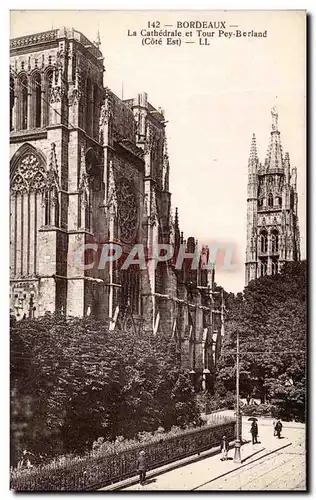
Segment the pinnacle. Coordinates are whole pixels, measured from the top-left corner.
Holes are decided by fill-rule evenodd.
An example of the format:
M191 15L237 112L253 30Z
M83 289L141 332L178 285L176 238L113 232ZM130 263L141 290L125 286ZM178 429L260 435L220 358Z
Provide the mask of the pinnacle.
M178 207L176 207L175 210L175 226L178 227Z
M99 48L101 44L100 33L98 28L97 35L97 37L95 43L96 47Z
M254 133L253 133L251 145L250 152L250 160L253 160L258 159L257 147L256 142L256 138Z

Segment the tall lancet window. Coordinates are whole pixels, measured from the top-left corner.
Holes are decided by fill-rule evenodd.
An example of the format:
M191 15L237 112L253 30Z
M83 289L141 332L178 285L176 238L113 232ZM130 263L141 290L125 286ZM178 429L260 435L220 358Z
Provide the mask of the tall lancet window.
M28 125L27 119L28 109L28 80L26 75L24 75L20 80L19 84L20 88L20 128L23 130L27 129Z
M268 235L266 230L262 230L260 234L260 250L262 253L266 253L268 249Z
M35 119L35 123L34 124L36 128L42 127L41 126L42 103L42 98L41 94L42 90L41 77L40 73L36 73L33 79L33 111Z
M14 80L12 76L10 78L10 131L14 130L13 129L13 121L14 103L14 95L15 91L14 86Z
M273 207L273 196L271 192L268 196L268 205L269 207Z
M277 229L273 230L271 235L272 247L272 252L276 253L277 252L279 251L279 235Z
M49 105L51 94L53 83L53 71L54 70L50 69L46 72L44 79L43 84L45 94L45 98L41 104L43 116L43 121L44 127L45 127L51 123L50 111L50 107Z
M273 259L272 262L272 275L276 275L278 272L278 261L277 259Z
M260 266L261 276L266 276L267 272L267 259L262 259L260 263Z

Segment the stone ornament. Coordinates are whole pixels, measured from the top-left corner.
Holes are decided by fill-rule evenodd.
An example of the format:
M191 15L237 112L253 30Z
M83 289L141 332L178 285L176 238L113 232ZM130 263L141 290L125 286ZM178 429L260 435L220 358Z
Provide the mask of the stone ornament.
M32 191L36 191L37 192L46 190L47 185L47 178L45 169L34 154L30 153L23 157L16 169L15 174L12 180L11 185L11 191L16 194L20 194Z
M137 230L138 224L138 208L137 199L133 183L124 177L121 177L117 183L118 187L117 194L117 205L118 219L120 230L120 234L122 241L128 243L132 241L135 236Z

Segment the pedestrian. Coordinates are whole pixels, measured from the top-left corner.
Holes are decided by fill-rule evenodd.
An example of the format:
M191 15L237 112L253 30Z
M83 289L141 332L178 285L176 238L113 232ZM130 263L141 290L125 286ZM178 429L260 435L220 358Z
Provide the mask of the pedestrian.
M275 426L275 430L276 434L279 439L281 438L281 434L282 428L283 427L281 422L280 419L278 419Z
M226 436L223 436L222 440L221 445L220 451L222 452L222 456L221 461L224 461L228 459L227 457L228 455L228 444L226 438Z
M252 435L252 444L257 444L258 442L257 437L258 439L258 426L256 421L253 421L251 427L250 431Z
M147 466L145 454L145 450L144 452L143 450L139 452L139 455L137 461L137 468L140 478L140 484L143 485L145 481L146 476Z
M277 421L273 420L273 435L276 436L276 432L275 425L276 427L276 422Z

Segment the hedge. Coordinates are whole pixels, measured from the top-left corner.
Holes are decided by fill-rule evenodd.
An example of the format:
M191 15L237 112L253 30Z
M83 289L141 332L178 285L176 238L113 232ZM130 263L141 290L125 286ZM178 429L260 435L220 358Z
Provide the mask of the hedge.
M152 442L145 444L140 443L127 446L124 451L114 452L107 454L102 454L94 452L82 457L72 457L57 461L45 466L21 470L16 469L11 472L11 489L17 491L92 491L133 476L136 474L136 462L140 449L145 450L149 469L153 469L158 467L220 445L222 437L225 433L229 441L235 439L235 419L225 419L220 423L216 423L192 430L186 430L176 435L154 436Z

